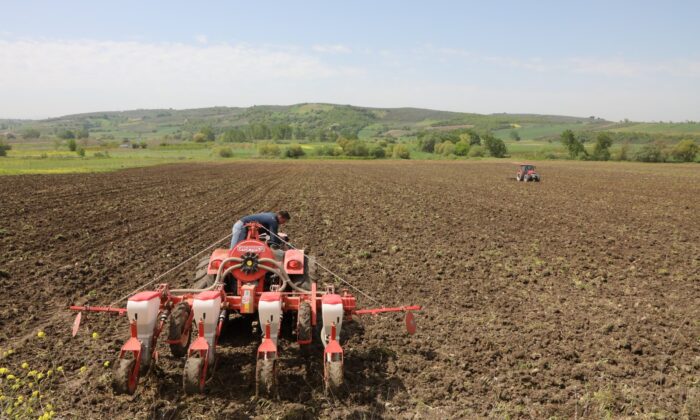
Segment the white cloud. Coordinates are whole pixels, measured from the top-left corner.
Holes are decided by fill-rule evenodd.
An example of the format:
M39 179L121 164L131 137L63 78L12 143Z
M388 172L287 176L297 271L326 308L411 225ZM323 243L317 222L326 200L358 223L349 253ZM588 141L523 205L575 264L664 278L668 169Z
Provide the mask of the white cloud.
M118 42L86 40L64 41L42 40L0 40L0 91L4 99L0 105L0 116L50 116L72 112L121 108L164 106L183 106L241 103L241 92L249 92L248 103L257 103L255 92L249 90L251 86L257 86L261 93L258 97L267 97L271 86L284 87L300 83L361 74L361 69L329 64L313 54L299 52L297 48L263 47L241 44L210 44L150 43L134 41ZM58 103L62 104L60 109L55 109Z
M347 54L353 52L349 47L339 44L334 44L332 45L314 45L312 48L313 51L321 53L340 54Z
M195 40L201 44L206 44L208 43L208 39L206 35L204 35L200 34L200 35L195 36Z

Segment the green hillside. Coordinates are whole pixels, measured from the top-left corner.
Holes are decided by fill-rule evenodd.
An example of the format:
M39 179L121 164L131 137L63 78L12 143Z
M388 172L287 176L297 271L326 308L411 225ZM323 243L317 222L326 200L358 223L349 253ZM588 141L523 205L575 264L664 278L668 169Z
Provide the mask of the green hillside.
M38 138L45 139L66 138L66 132L81 133L97 140L125 141L162 139L169 140L186 140L206 128L219 138L228 135L227 139L274 139L333 141L340 138L412 137L423 131L468 128L478 132L490 132L503 139L519 138L523 140L555 140L566 128L590 136L597 131L610 131L626 141L644 143L658 137L663 140L676 140L683 136L693 138L700 136L700 124L692 122L682 123L657 123L613 122L598 118L527 114L481 114L453 112L414 108L375 108L330 104L309 103L286 106L254 106L246 108L218 107L179 110L165 109L135 110L78 114L42 120L0 120L0 134L29 141Z

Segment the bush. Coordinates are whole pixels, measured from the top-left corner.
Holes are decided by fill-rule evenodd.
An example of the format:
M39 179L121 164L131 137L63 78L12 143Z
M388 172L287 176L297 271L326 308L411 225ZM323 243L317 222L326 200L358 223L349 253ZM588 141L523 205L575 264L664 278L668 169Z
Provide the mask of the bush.
M407 146L403 144L396 144L393 149L392 156L395 158L406 159L410 159L410 152Z
M436 154L440 154L444 156L447 156L451 154L454 154L455 150L455 145L450 141L443 141L445 142L439 144L435 146L435 152Z
M85 155L85 149L81 147L77 149L77 153L80 157L84 157Z
M601 160L606 161L610 159L611 155L609 149L612 144L612 139L609 134L605 133L600 133L597 137L592 156L592 160Z
M370 149L369 153L371 157L376 158L384 158L386 155L384 148L379 145L375 145Z
M499 158L502 158L506 156L507 152L506 146L502 140L490 134L487 134L482 137L485 146L491 156Z
M561 142L567 149L569 153L571 159L576 159L580 157L586 157L587 154L582 142L576 138L572 130L566 129L561 135Z
M343 151L341 147L336 145L330 144L324 144L322 145L316 146L314 150L314 154L318 156L338 156L342 155Z
M464 139L462 139L455 145L455 149L454 151L455 155L460 156L467 156L469 152L470 148L470 145L468 141Z
M305 153L301 145L297 144L293 144L289 146L288 146L286 150L285 151L285 156L289 158L297 158L305 155Z
M677 160L684 162L691 162L695 160L695 158L699 151L698 145L692 140L683 140L676 144L671 153L673 157Z
M280 156L280 149L277 144L269 143L259 143L257 148L259 156Z
M207 141L207 137L203 133L199 132L194 135L192 139L194 142L203 143Z
M75 138L75 133L71 130L63 129L58 131L57 136L58 137L66 140Z
M667 160L667 156L664 150L662 143L658 142L654 142L643 146L635 155L635 160L642 162L664 162Z
M231 148L223 148L219 150L219 156L223 158L229 158L233 157L234 154Z
M625 161L629 159L629 147L630 149L629 143L624 143L621 147L620 149L612 158L617 161Z
M77 144L74 138L71 138L67 143L68 147L70 151L76 151L77 149Z
M478 146L476 145L471 147L468 153L469 158L470 157L483 157L484 153L482 146Z
M41 134L39 130L34 128L30 128L23 131L22 136L24 139L32 139L39 138Z
M0 141L0 157L3 157L7 155L7 150L11 150L11 146L10 145L5 143L1 140Z

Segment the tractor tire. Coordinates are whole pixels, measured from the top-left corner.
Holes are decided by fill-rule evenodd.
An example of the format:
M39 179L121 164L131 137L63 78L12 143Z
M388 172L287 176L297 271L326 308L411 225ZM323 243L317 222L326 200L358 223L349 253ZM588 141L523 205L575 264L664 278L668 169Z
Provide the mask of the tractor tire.
M297 320L297 341L307 342L312 340L312 327L311 323L312 319L311 307L309 302L302 302L299 307L298 311ZM301 346L306 346L309 344L304 344Z
M138 383L138 375L133 374L136 366L136 359L126 359L122 358L117 362L113 375L112 386L115 394L125 394L132 395L136 390Z
M204 359L197 357L192 357L187 359L184 369L183 380L183 387L186 394L192 395L204 392L205 382L205 378L203 377Z
M192 308L185 302L180 302L172 311L169 318L169 323L168 340L180 340L180 342L170 344L170 349L173 356L180 358L186 356L191 340L193 328L190 324L187 333L187 337L186 341L181 340L184 333L188 326L186 325Z
M197 265L193 284L195 289L204 289L214 284L215 279L215 275L209 275L207 272L210 258L207 256L202 258Z
M325 383L326 387L326 390L335 395L340 395L344 381L343 369L343 365L342 361L333 361L331 362L326 362L327 376Z
M276 376L277 366L277 361L273 359L258 359L256 365L256 396L275 397L277 393L277 380Z

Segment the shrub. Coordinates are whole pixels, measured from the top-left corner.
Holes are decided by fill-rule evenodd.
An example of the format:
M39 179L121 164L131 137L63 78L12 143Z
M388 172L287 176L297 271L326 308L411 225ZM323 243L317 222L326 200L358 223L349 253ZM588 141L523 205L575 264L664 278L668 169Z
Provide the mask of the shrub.
M24 139L32 139L39 138L41 134L39 130L34 128L30 128L23 131L22 136Z
M580 157L588 156L582 142L576 138L572 130L566 129L561 135L561 142L567 149L569 153L571 159L576 159Z
M375 158L384 158L386 155L384 148L379 145L376 145L371 148L369 152L370 156L371 156Z
M619 161L625 161L629 159L629 147L630 149L629 143L623 143L619 151L613 156L613 159Z
M395 158L406 159L410 159L410 152L407 146L403 144L396 144L393 149L392 156Z
M7 154L7 150L11 150L11 146L10 145L5 143L1 140L0 141L0 157L6 156Z
M507 152L506 146L502 140L490 134L487 134L482 137L485 146L491 156L499 158L502 158L506 156Z
M435 146L435 153L440 154L444 156L447 156L451 154L454 154L455 150L455 146L452 142L448 141L444 141L444 142L439 144Z
M57 132L57 137L68 140L69 139L73 139L75 138L75 134L72 130L62 129Z
M469 152L470 148L470 145L468 141L464 139L462 139L455 145L455 149L454 151L455 155L460 156L467 156Z
M280 156L280 149L277 144L269 143L259 143L257 148L259 156Z
M231 148L223 148L219 150L219 156L223 158L229 158L233 157L234 154Z
M666 154L663 148L663 144L659 142L655 142L644 145L635 155L635 160L642 162L665 162L667 158Z
M676 144L671 153L673 157L677 160L684 162L692 162L695 158L699 151L699 147L693 140L687 139L688 140L683 140Z
M200 132L194 135L192 139L193 139L194 142L202 143L207 141L206 135Z
M609 149L612 144L612 139L609 134L605 133L600 133L597 137L592 156L592 160L601 160L606 161L610 159L611 155Z
M80 157L84 157L85 155L85 149L81 147L77 149L77 153Z
M482 157L484 154L482 146L474 145L476 146L471 147L468 153L469 158L470 157Z
M70 151L76 151L77 149L77 144L74 138L70 138L67 144Z
M318 156L338 156L342 155L343 151L341 147L336 145L330 144L321 144L323 145L316 146L314 150L314 154Z
M288 146L285 152L285 156L291 158L297 158L305 155L305 153L301 145L297 144L293 144L289 146Z

